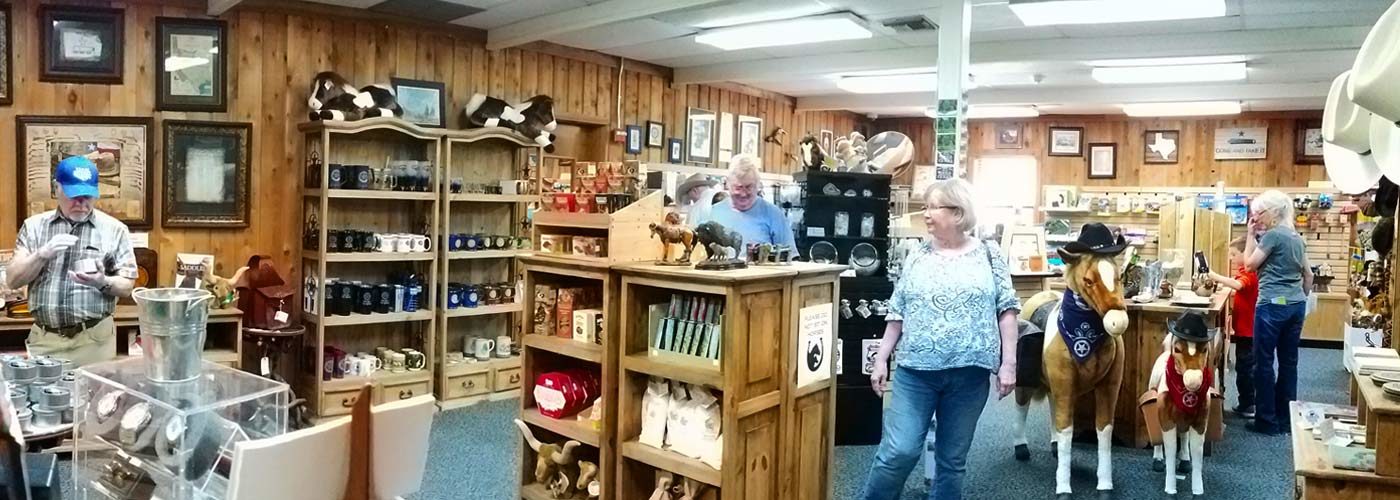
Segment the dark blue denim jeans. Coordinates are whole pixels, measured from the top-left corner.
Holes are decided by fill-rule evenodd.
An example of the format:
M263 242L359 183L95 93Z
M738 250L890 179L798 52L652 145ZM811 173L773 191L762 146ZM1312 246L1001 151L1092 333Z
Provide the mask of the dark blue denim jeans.
M883 436L861 496L864 500L893 500L899 498L909 474L919 460L932 418L938 420L934 430L936 472L928 498L936 500L956 500L962 498L962 482L966 467L966 458L972 442L979 417L987 402L990 388L990 371L984 368L968 367L930 371L901 368L896 368L890 405L884 412Z
M1272 304L1261 304L1256 307L1253 339L1255 399L1256 411L1255 423L1258 427L1275 432L1287 431L1290 424L1289 403L1297 398L1297 370L1301 332L1305 317L1306 303L1300 302L1286 305ZM1277 377L1275 373L1275 361L1277 361Z

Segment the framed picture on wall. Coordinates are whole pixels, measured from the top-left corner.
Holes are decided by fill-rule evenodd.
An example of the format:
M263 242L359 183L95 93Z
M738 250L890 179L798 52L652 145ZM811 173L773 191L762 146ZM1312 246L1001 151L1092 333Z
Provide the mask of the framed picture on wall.
M686 139L687 149L686 162L708 164L714 161L716 117L715 113L705 109L690 107L687 111L687 135Z
M1116 143L1091 143L1088 145L1089 155L1088 178L1093 179L1111 179L1116 178Z
M834 154L832 149L834 136L833 132L829 130L821 130L819 136L820 144L824 152L828 155Z
M1048 156L1083 156L1083 137L1084 129L1081 127L1053 127L1049 127L1048 148Z
M650 148L660 148L664 147L665 139L665 133L664 124L653 121L648 121L647 126L646 145Z
M995 138L995 149L1021 149L1023 146L1022 125L1019 123L999 123L994 126Z
M13 103L12 62L12 25L11 6L7 4L0 4L0 105L9 105Z
M226 49L227 25L225 21L157 17L157 31L156 78L157 98L156 109L170 111L223 112L227 111L227 68Z
M1180 130L1149 130L1144 133L1144 163L1153 164L1173 164L1178 162L1178 157L1180 134Z
M668 140L667 151L667 159L668 163L677 164L681 164L683 160L683 143L682 139L676 138L672 138Z
M446 128L446 92L445 85L441 82L435 82L392 77L391 82L394 89L398 103L403 112L402 119L420 126Z
M67 5L42 5L40 9L40 81L51 82L121 84L123 76L123 36L124 14L122 10L87 6Z
M252 124L246 123L164 120L163 125L163 164L162 225L166 227L211 227L240 228L249 226L251 136Z
M1323 164L1323 158L1322 154L1323 146L1321 119L1301 119L1296 121L1295 164Z
M1251 160L1267 158L1267 149L1268 131L1267 127L1221 127L1215 129L1214 148L1214 160Z
M147 117L16 116L16 153L19 185L17 205L19 220L57 207L53 191L53 171L59 161L70 156L88 156L98 167L100 198L94 202L95 207L134 228L149 228L152 224L152 199L150 167L153 156L153 119Z
M716 133L718 137L718 151L717 162L721 163L725 163L729 161L735 153L735 147L734 143L735 133L735 115L731 113L721 112L719 116L719 121L717 125Z
M762 141L761 134L763 123L762 118L743 115L739 115L738 120L738 153L743 154L750 154L761 157L761 145Z
M626 154L637 154L641 153L643 140L641 127L634 125L627 125L625 129L626 131Z

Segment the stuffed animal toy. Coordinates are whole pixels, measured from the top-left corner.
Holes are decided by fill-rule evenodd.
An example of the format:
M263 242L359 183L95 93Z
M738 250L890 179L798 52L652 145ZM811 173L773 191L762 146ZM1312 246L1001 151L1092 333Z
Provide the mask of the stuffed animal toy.
M799 144L799 160L804 170L823 170L825 161L826 154L818 142L817 138L809 134L802 139Z
M853 148L849 139L845 137L840 137L836 142L834 148L834 154L837 164L837 170L842 171L852 171L856 166L852 161L854 153Z
M310 120L338 120L342 121L357 120L363 117L364 110L375 106L374 96L359 91L338 73L326 71L320 73L314 78L308 99L309 114Z
M496 127L498 126L514 128L525 120L524 116L519 113L516 109L503 100L482 94L474 94L463 110L463 115L468 128Z
M374 103L363 111L363 117L399 117L403 115L403 111L397 102L396 94L391 87L381 84L375 84L360 88L361 95L368 95Z
M513 108L523 117L523 121L514 127L517 131L536 142L540 146L550 153L554 151L553 141L557 137L552 133L557 127L553 109L553 99L546 95L538 95L518 104Z
M225 278L215 275L211 269L205 266L202 281L203 288L211 293L214 298L208 302L210 309L225 309L234 305L237 300L237 295L235 283L239 281L248 269L247 267L240 268L235 274L233 278Z
M851 146L851 157L847 158L848 170L860 172L871 172L866 164L867 157L867 142L865 136L858 131L854 131L848 136Z

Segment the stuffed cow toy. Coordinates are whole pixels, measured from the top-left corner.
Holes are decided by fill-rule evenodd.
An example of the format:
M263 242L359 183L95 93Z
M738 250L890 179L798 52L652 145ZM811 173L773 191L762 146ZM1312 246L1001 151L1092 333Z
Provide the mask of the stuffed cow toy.
M393 117L402 115L402 111L397 102L394 92L390 87L380 84L372 85L357 89L342 76L332 71L326 71L318 74L313 80L311 94L308 98L309 116L311 120L324 120L353 121L368 117Z
M525 119L514 127L519 132L534 141L547 152L554 152L553 142L556 136L552 133L557 127L557 122L554 115L553 108L554 101L551 97L544 95L537 95L514 107Z
M526 118L504 100L482 94L474 94L463 109L463 115L468 128L494 127L498 126L512 128L524 121Z

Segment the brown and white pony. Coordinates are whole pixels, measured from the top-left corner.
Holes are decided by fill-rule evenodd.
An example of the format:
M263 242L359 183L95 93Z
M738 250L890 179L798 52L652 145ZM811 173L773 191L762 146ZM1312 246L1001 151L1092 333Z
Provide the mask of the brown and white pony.
M1029 454L1024 429L1030 402L1050 396L1053 423L1052 436L1057 448L1056 495L1061 500L1070 498L1070 461L1076 400L1082 395L1093 392L1095 404L1095 423L1098 445L1098 489L1101 497L1109 497L1113 488L1110 454L1114 415L1123 374L1124 354L1122 335L1128 328L1128 320L1118 266L1115 261L1116 254L1072 253L1060 248L1059 254L1067 265L1065 280L1070 291L1082 304L1069 306L1092 310L1102 322L1103 330L1107 335L1079 362L1071 354L1071 347L1061 335L1059 326L1066 304L1060 303L1060 293L1042 292L1028 299L1020 319L1028 321L1041 306L1052 307L1041 330L1045 331L1041 363L1042 383L1037 386L1020 386L1015 390L1018 415L1013 426L1017 460L1028 460Z
M1167 457L1189 458L1192 490L1193 496L1199 498L1203 493L1203 467L1204 445L1213 398L1210 395L1212 385L1220 383L1215 369L1219 352L1217 345L1220 335L1207 342L1192 342L1168 335L1164 342L1164 351L1155 362L1149 380L1149 389L1156 389L1158 396L1158 420L1162 429L1162 445L1154 446L1154 463ZM1176 495L1176 476L1178 460L1165 460L1165 494ZM1179 437L1185 441L1185 449L1179 451Z

